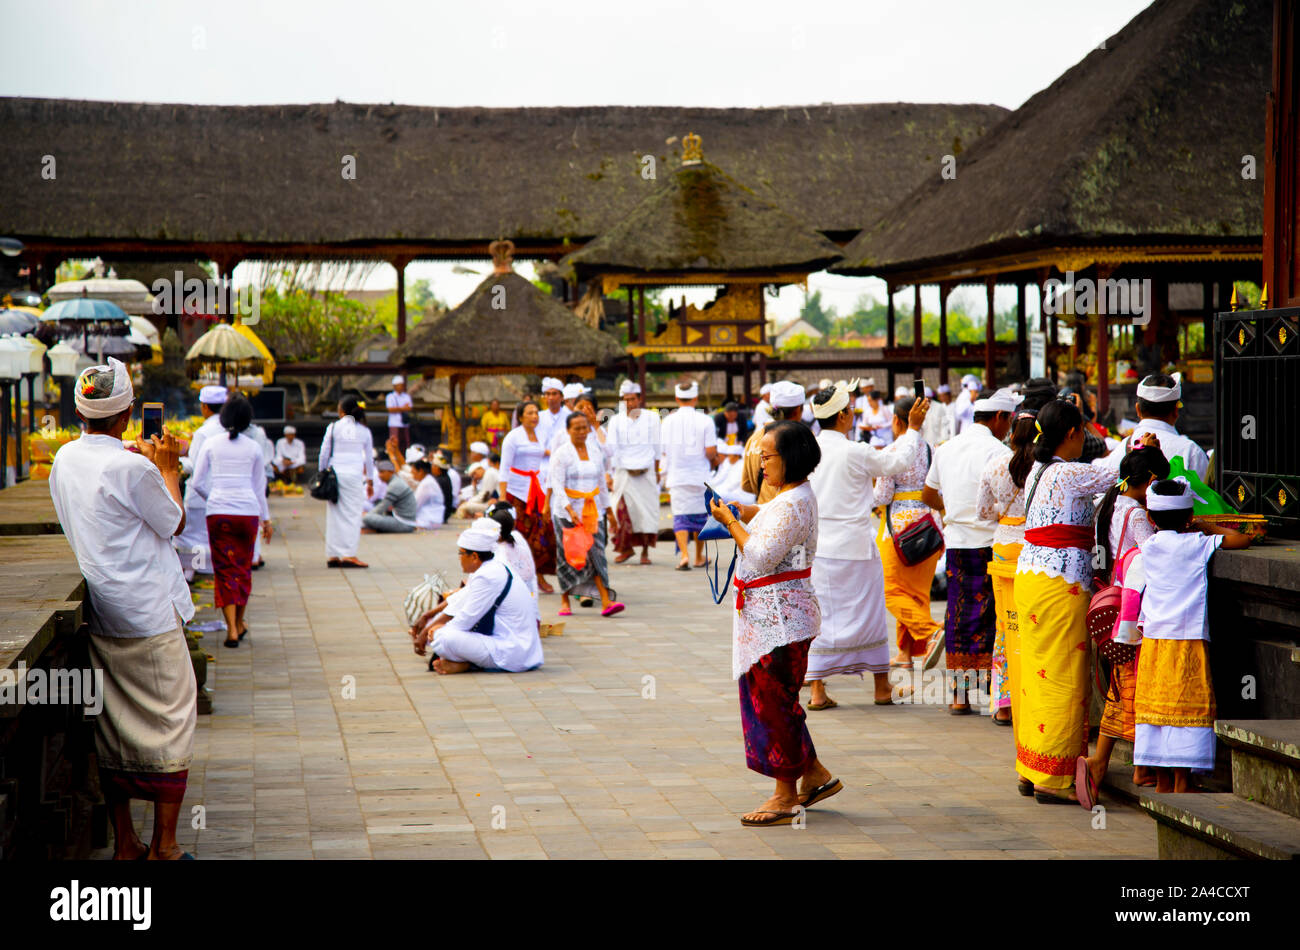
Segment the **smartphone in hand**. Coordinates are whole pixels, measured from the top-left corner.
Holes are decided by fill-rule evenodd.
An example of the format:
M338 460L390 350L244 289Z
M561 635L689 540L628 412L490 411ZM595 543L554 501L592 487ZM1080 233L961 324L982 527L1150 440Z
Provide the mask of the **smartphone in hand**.
M141 416L142 427L141 432L141 439L147 442L154 436L163 436L163 402L147 402L142 405Z
M925 387L924 380L919 378L914 380L914 392L916 399L920 400L925 398Z

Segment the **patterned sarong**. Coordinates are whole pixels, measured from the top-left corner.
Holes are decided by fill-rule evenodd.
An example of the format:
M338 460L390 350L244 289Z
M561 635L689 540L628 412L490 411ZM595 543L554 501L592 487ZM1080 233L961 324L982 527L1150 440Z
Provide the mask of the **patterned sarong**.
M1019 638L1014 595L1015 575L1021 544L994 544L993 557L988 567L993 586L995 605L996 631L992 664L990 699L990 714L1007 707L1012 708L1013 723L1018 700L1014 690L1018 677ZM1012 672L1013 664L1018 668Z
M1134 699L1135 738L1133 762L1137 765L1212 771L1214 767L1216 702L1213 689L1207 645L1205 640L1168 640L1145 637L1137 661L1137 687Z
M613 600L615 592L609 585L605 548L607 536L607 520L600 517L597 530L592 533L594 541L587 553L586 561L582 569L574 569L565 557L557 558L556 572L560 587L564 593L582 597L600 598L600 592L595 582L597 577L603 582ZM558 550L563 550L562 530L566 526L573 529L571 524L556 517L554 521L554 542Z
M931 636L940 635L942 626L934 621L930 609L930 593L935 575L935 566L943 551L938 551L924 561L909 567L899 559L892 540L886 532L882 519L877 538L884 579L884 594L886 610L896 619L896 640L900 656L915 658L923 657L927 652Z
M526 501L507 493L506 497L514 507L516 528L524 537L532 554L538 575L551 574L556 573L556 556L555 537L550 519L538 512L528 513L526 509Z
M817 755L806 722L806 714L800 703L800 690L805 678L811 639L780 646L759 659L738 681L739 696L747 767L758 773L781 780L794 781L803 775Z
M1137 680L1137 660L1122 664L1115 664L1112 669L1113 684L1108 684L1108 693L1099 729L1100 734L1117 739L1124 739L1132 743L1135 739L1135 726L1134 703Z
M1020 706L1014 714L1018 772L1023 777L1044 788L1067 789L1073 785L1076 758L1087 753L1090 652L1085 618L1091 594L1082 585L1035 572L1020 572L1016 574L1014 594L1020 639Z
M949 548L946 553L947 603L945 618L945 645L947 669L952 670L991 670L995 631L995 607L992 580L988 573L988 565L992 557L992 548L958 549Z
M206 518L214 570L214 605L219 608L229 605L246 605L251 591L251 576L254 548L260 520L256 515L218 515L208 514Z

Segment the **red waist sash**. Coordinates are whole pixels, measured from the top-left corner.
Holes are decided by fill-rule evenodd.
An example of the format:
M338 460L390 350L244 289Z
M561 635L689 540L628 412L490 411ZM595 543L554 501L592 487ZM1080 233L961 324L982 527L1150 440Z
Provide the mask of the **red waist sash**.
M545 494L541 489L538 477L539 470L521 470L511 467L509 472L529 479L529 487L525 507L525 513L541 513L545 507Z
M802 569L789 571L758 578L746 582L737 577L733 578L733 584L737 588L736 605L737 611L742 610L745 604L745 590L765 587L779 582L811 577L811 567Z
M1025 542L1039 546L1055 548L1078 548L1090 551L1096 542L1094 530L1091 526L1057 524L1027 529L1024 535Z

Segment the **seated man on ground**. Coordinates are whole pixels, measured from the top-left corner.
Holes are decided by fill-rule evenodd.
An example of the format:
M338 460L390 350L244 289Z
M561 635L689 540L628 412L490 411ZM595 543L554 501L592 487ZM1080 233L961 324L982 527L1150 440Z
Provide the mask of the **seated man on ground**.
M387 488L372 510L363 516L363 533L410 533L415 530L418 507L415 492L398 476L392 463L386 460L375 463L379 479Z
M491 452L485 443L475 442L470 447L470 455L471 463L467 469L465 483L460 493L459 506L456 513L458 517L471 520L483 515L491 504L499 497L498 488L500 483L499 456Z
M440 674L454 674L476 669L521 672L542 666L543 656L536 614L526 583L506 562L493 556L500 537L500 524L489 518L476 519L458 538L458 553L462 570L469 575L464 587L448 596L445 602L422 616L411 629L416 654L423 656L431 642L434 654L430 669Z
M306 444L296 438L296 427L289 425L284 428L282 437L275 442L273 464L275 476L283 482L295 484L304 477L306 469Z

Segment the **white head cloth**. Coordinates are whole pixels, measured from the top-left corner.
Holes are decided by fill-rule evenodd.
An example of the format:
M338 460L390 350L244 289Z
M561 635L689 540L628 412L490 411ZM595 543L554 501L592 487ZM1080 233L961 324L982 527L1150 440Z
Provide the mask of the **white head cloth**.
M572 383L564 386L562 390L563 398L567 400L580 398L586 389L582 383Z
M1162 495L1155 492L1155 480L1146 488L1146 506L1149 511L1162 511L1186 509L1191 509L1197 501L1205 503L1205 500L1193 492L1189 480L1184 476L1179 476L1171 480L1183 484L1183 493L1179 495Z
M951 389L948 384L941 384L938 388L938 393L943 394L951 394Z
M771 391L773 383L764 383L759 390L760 396L765 396Z
M639 384L630 380L624 380L620 386L619 393L620 397L630 394L641 394L641 388Z
M469 445L469 451L486 456L490 454L490 448L486 443L479 441L475 441Z
M963 388L971 389L978 392L981 387L981 383L978 377L972 374L968 374L962 377L962 384Z
M390 382L394 385L399 384L404 384L405 382L404 378L400 375L395 375Z
M98 365L85 370L77 379L75 385L75 406L84 418L105 418L119 414L131 407L134 397L130 374L126 366L115 358L109 356L107 365ZM96 373L113 372L113 387L109 396L98 398L90 398L82 394L83 387L87 387L89 378Z
M1181 384L1181 374L1173 374L1175 384L1171 389L1153 385L1148 385L1144 379L1137 387L1136 396L1144 401L1161 403L1166 402L1174 402L1180 400L1182 395Z
M826 419L835 417L838 413L849 406L849 390L837 383L834 387L828 387L833 393L825 403L819 404L814 401L813 408L814 416L818 419Z
M990 397L975 400L971 407L975 413L989 412L1014 412L1025 397L1006 387L1000 389Z
M425 458L425 451L423 447L415 446L410 446L405 453L405 461L410 464Z
M491 518L481 517L476 520L458 536L458 547L464 550L482 553L493 551L500 539L500 524Z
M692 382L687 386L679 385L675 386L675 394L678 399L693 399L698 397L698 383Z
M552 390L563 391L564 387L563 383L558 379L554 377L545 377L542 381L541 387L543 394Z
M896 399L906 398L912 391L910 388L904 385L899 385L895 390L894 395Z
M833 383L829 378L824 378L819 382L818 387L820 389L826 389L831 387Z
M804 388L795 382L782 380L774 383L770 392L770 402L773 408L791 408L801 406L806 402L806 394Z
M227 401L228 395L228 391L225 387L216 385L212 385L202 387L199 398L201 403L212 405L222 405Z
M283 435L296 435L296 428L291 425L286 425L283 430Z
M721 454L732 456L742 456L744 452L744 446L737 444L728 445L724 443L718 447Z
M929 386L925 386L923 391L926 398L934 398L935 393Z

